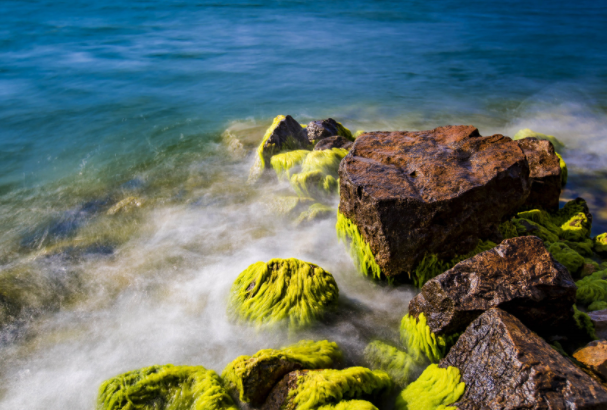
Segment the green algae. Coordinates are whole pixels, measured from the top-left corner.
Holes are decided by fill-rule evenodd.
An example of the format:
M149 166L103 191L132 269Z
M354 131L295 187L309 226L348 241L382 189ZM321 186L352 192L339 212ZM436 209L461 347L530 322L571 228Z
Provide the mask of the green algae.
M595 237L593 247L596 252L600 254L605 253L607 253L607 233L603 233Z
M600 301L607 302L607 270L602 270L592 273L592 274L581 279L576 282L577 289L576 296L578 302L587 305L589 305L595 302Z
M457 263L470 258L480 253L493 248L497 245L490 241L479 241L473 250L463 255L458 255L447 261L440 259L436 254L430 253L426 254L414 269L412 275L414 285L420 288L429 280L454 267Z
M557 156L559 160L559 165L561 169L561 186L565 186L568 180L568 169L566 163L563 158L559 153L556 153Z
M259 326L266 325L274 325L284 322L292 329L298 329L309 325L321 317L330 306L336 303L339 293L337 285L332 275L316 265L292 258L290 259L272 259L268 263L260 262L253 264L239 275L232 287L230 299L228 305L228 313L234 320L243 320Z
M341 123L336 121L337 125L338 135L343 137L351 141L354 141L355 139L352 134L350 130L342 125Z
M317 410L378 410L376 406L369 402L364 400L347 400L345 401L341 401L336 404L329 404L323 405L317 408Z
M507 239L511 238L518 237L518 232L515 225L512 221L505 221L498 226L498 229L503 239Z
M152 366L138 370L127 372L108 380L100 386L97 404L97 410L133 410L137 409L150 410L238 410L231 398L223 387L220 379L216 373L201 366L174 366L169 364L162 366Z
M440 368L436 364L432 364L425 370L417 380L406 387L397 397L395 405L395 410L455 410L455 407L449 406L456 402L462 395L465 389L465 384L460 382L461 376L459 371L456 367Z
M361 130L357 130L353 136L354 140L355 140L361 135L365 133L367 131Z
M330 216L335 213L335 208L326 205L321 203L313 203L307 210L302 212L299 216L295 222L296 227L297 226L305 222L310 222L319 219L325 218Z
M543 140L547 140L551 142L556 152L560 153L566 146L555 137L551 135L544 134L533 131L528 128L519 130L512 139L517 140L528 138L535 138Z
M284 215L293 214L297 212L303 212L302 210L307 208L315 202L313 198L297 196L293 195L294 196L279 196L270 198L266 201L264 203L268 210L275 214Z
M376 261L368 243L364 239L355 223L338 211L337 216L336 230L338 239L347 246L350 255L358 271L365 276L379 280L383 276L380 268Z
M376 396L390 389L392 385L390 377L386 372L379 370L373 371L363 367L351 367L341 370L328 369L308 372L302 375L298 379L297 387L289 392L287 409L308 410L315 409L322 405L337 403L346 400Z
M547 248L548 250L554 258L560 263L565 266L570 273L573 274L577 273L583 266L586 260L578 253L572 249L566 244L562 242L551 243Z
M348 153L347 149L339 148L333 148L329 150L310 151L303 161L302 166L302 172L321 171L323 174L330 175L337 177L339 166L341 161Z
M431 330L427 324L425 315L422 313L416 318L408 314L403 317L400 327L400 336L401 342L408 354L413 358L415 362L420 363L427 361L432 363L436 363L442 359L446 353L447 343L443 337L437 337Z
M607 309L607 302L605 301L594 301L587 307L588 311L594 311Z
M301 165L306 157L311 151L307 150L294 150L277 154L272 157L270 162L278 177L280 179L284 178L289 179L290 177L290 170L295 167Z
M573 317L575 321L578 328L583 331L593 340L597 339L595 332L594 325L591 319L588 314L579 310L576 305L573 305L574 313Z
M251 398L247 396L243 384L243 379L247 378L254 370L257 366L263 366L264 362L271 362L277 360L283 360L299 364L304 369L319 369L331 367L342 360L342 352L336 343L327 341L316 341L302 340L296 344L278 349L266 349L259 351L254 356L240 356L226 366L222 373L225 387L229 391L236 389L239 394L240 401L249 403Z
M338 193L339 184L333 175L327 175L318 169L314 171L302 172L292 175L290 179L291 185L298 195L317 198Z
M279 115L274 118L272 123L265 133L256 151L256 155L255 162L253 166L250 171L249 181L253 181L259 178L261 174L266 167L266 159L264 156L264 146L274 131L278 126L282 120L283 120L287 117L283 115Z
M364 352L365 359L369 364L372 369L377 369L385 371L391 378L396 385L403 388L420 373L418 372L423 368L423 364L417 361L409 354L381 341L377 340L368 344Z

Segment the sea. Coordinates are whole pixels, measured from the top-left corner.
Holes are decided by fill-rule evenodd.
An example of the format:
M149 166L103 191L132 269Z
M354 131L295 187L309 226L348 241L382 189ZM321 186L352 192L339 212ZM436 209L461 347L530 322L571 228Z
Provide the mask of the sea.
M339 343L351 363L359 363L365 346L371 339L397 340L399 323L417 289L374 282L358 274L344 246L337 242L334 216L298 225L272 207L276 198L289 192L289 183L276 181L246 184L256 147L275 115L290 115L303 124L330 116L352 130L423 130L445 125L472 124L484 135L500 134L511 136L524 127L557 137L566 147L563 155L569 170L569 181L561 199L585 198L593 215L592 235L607 232L607 2L601 0L419 1L293 1L107 0L100 2L76 0L1 0L0 13L0 308L0 409L94 409L100 383L120 373L156 364L199 365L219 372L234 358L305 339L330 339ZM253 262L292 257L315 263L333 274L339 286L342 311L332 322L299 333L258 329L228 320L226 305L233 280Z

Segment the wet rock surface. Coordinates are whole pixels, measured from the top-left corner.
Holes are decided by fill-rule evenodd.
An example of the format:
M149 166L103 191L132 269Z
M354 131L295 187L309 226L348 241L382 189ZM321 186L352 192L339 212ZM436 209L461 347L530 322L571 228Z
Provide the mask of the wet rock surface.
M285 149L305 149L309 147L309 144L305 133L299 123L289 115L286 115L284 119L280 120L267 139L263 143L262 153L265 163L269 164L272 155L276 154Z
M499 409L607 409L607 390L522 324L517 318L502 310L494 308L481 315L469 326L449 353L440 363L440 367L454 366L460 370L462 380L467 385L464 394L454 406L460 410Z
M524 206L530 209L540 208L551 211L558 210L560 193L561 193L561 170L558 159L553 146L550 141L533 138L526 138L517 141L527 158L529 165L530 172L531 192Z
M503 218L517 210L526 200L530 192L529 169L525 155L516 142L501 135L482 137L474 126L449 126L421 132L374 132L360 135L340 166L340 212L355 223L371 249L376 261L387 277L410 273L427 253L434 253L445 260L472 251L480 239L498 238L497 226Z
M285 375L273 388L268 395L266 400L260 408L260 410L279 410L282 408L288 408L293 406L289 406L289 392L297 388L299 378L308 372L310 370L298 370Z
M505 239L500 245L459 263L449 270L427 282L420 293L409 303L409 313L416 317L421 313L425 314L428 325L433 332L439 335L463 331L469 324L485 311L494 307L499 307L515 315L531 328L541 333L570 329L573 324L573 311L572 306L576 300L576 285L565 267L554 260L539 238L532 236Z
M594 326L595 332L597 337L603 339L607 339L607 309L603 310L596 311L588 312L588 316L589 316Z
M314 143L323 139L334 136L337 136L339 132L339 127L338 122L331 118L327 118L329 119L314 121L310 122L305 129L304 132L307 136L307 138L310 143Z
M350 149L354 143L342 136L336 135L326 138L322 139L314 146L314 150L328 150L334 148L339 148Z
M590 343L585 347L575 352L573 357L604 380L607 380L607 340L598 340Z

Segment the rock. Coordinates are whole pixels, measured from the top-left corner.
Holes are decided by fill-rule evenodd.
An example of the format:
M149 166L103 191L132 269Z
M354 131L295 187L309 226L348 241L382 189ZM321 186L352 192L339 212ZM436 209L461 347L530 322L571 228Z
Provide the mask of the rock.
M524 206L529 209L542 208L548 210L558 210L561 190L561 170L559 160L550 141L533 138L526 138L517 141L527 158L530 170L531 192Z
M334 136L338 136L338 124L333 118L329 118L324 120L310 122L306 128L306 132L309 143L315 143L323 139Z
M573 313L572 306L576 300L576 285L565 267L555 261L538 237L526 236L505 240L498 246L459 263L449 270L430 280L422 287L422 291L409 304L409 314L416 316L424 312L431 331L438 335L446 335L462 331L483 312L491 308L499 307L515 315L531 328L541 333L546 330L552 332L556 329L569 329L572 324Z
M373 132L360 135L340 166L340 212L355 223L371 249L377 263L385 276L395 276L411 272L427 253L433 253L446 260L472 251L481 239L501 239L497 227L507 215L513 214L526 200L530 192L529 169L526 157L517 143L501 135L482 137L474 126L447 126L428 131L412 132Z
M589 343L587 346L577 351L573 355L573 357L604 380L607 380L607 340L598 340Z
M296 370L305 369L319 369L333 367L340 363L342 356L341 350L335 343L326 341L313 342L309 341L301 341L294 345L280 349L264 349L251 356L241 356L226 366L222 373L222 377L226 388L232 396L243 407L245 403L254 406L259 406L264 403L270 392L279 381L287 374Z
M596 253L604 257L607 256L607 233L603 233L601 234L596 236L594 240L594 249Z
M528 128L519 130L514 136L513 139L518 141L519 140L530 138L533 138L541 140L546 140L551 142L554 148L557 153L561 153L566 146L555 137L551 135L544 134L536 132Z
M591 320L594 326L595 332L597 337L601 339L607 339L607 309L603 310L593 311L587 313Z
M452 365L461 371L461 379L466 385L464 393L453 406L460 410L496 409L607 409L607 391L597 382L559 353L545 341L525 327L517 318L502 310L495 308L484 313L469 326L439 365L442 369Z
M343 148L348 150L353 146L353 142L349 140L342 136L337 135L322 139L314 146L314 150L325 150L335 148Z

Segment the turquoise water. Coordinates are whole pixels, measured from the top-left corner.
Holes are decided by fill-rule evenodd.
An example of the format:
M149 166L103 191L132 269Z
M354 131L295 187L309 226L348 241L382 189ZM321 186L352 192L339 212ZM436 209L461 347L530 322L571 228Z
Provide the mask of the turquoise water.
M275 257L297 257L320 264L335 275L343 297L359 309L332 327L309 335L337 338L354 356L373 335L391 338L414 290L375 286L357 276L348 257L334 239L333 219L295 228L264 205L289 188L283 184L245 185L253 150L273 116L290 113L301 123L332 116L353 130L418 130L449 124L475 124L483 134L513 134L523 127L557 136L569 147L565 155L571 174L565 200L580 195L588 200L594 216L593 234L607 231L607 6L604 2L425 2L309 2L63 1L3 1L0 10L0 197L0 287L4 304L11 297L10 323L0 331L0 408L93 409L97 386L108 377L133 368L161 363L200 364L219 371L235 356L288 342L289 334L262 334L227 323L224 302L234 277L250 263ZM131 197L131 210L111 214L112 206Z

